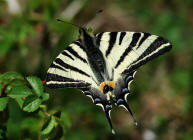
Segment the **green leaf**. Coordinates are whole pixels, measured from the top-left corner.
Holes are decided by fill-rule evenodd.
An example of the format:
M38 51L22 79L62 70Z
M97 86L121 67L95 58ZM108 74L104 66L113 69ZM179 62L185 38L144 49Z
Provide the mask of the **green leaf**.
M13 87L21 86L25 86L26 84L24 80L23 81L19 80L15 80L11 82L6 86L5 91L5 93L8 94L11 90Z
M28 97L27 96L32 94L32 91L26 86L15 86L17 87L12 87L10 92L8 94L9 97L14 98L19 98L20 96L20 98L24 97Z
M35 95L30 95L29 97L28 95L24 102L23 106L23 110L29 112L33 112L38 109L41 104L41 100Z
M13 81L8 85L12 87L13 86L22 86L26 85L26 82L23 80L15 80Z
M49 94L47 93L43 93L42 96L42 101L47 101L49 98Z
M6 72L8 73L4 73L2 77L2 80L4 84L7 84L7 82L12 81L10 80L17 79L24 80L23 76L21 74L14 72Z
M15 84L17 80L18 82L16 83L20 82L18 83L21 83L21 81L24 83L24 81L21 80L25 80L24 79L23 76L18 73L14 72L6 72L8 73L4 73L4 74L0 76L0 89L2 89L2 87L6 85L5 93L8 93L10 90L12 86L11 84L15 82ZM18 81L19 79L20 81Z
M39 97L44 93L43 90L43 86L41 81L38 77L30 76L32 77L27 77L27 81L29 82L32 87L34 91Z
M18 104L21 109L22 109L24 101L25 100L19 97L17 98L15 98L15 100Z
M41 134L44 135L46 135L50 133L54 128L56 124L56 121L54 116L52 116L44 125L42 128Z
M3 97L1 98L0 99L0 111L3 111L5 109L8 102L9 97L8 99L8 97Z

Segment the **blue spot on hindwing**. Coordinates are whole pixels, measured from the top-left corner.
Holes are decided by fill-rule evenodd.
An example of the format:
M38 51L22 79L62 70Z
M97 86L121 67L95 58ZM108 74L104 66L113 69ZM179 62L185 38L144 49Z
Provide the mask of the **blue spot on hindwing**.
M99 98L95 98L94 101L95 104L100 103L101 103L101 99Z
M120 105L124 103L124 100L120 98L120 99L117 100L117 105Z
M126 84L128 84L132 79L133 81L133 76L129 75L130 76L127 76L125 80Z
M91 95L91 92L89 91L84 91L84 94L87 95Z
M128 88L123 88L122 91L123 94L128 93L129 93L129 92Z
M113 108L109 105L106 105L105 108L105 110L109 111L110 110Z

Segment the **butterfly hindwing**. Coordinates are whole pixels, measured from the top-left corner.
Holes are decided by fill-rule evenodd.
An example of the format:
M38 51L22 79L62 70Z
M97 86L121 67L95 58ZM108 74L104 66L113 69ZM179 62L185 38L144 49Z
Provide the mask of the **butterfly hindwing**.
M90 97L95 105L100 106L103 110L105 114L111 129L112 133L115 134L111 120L110 114L112 107L111 102L107 100L106 96L103 94L96 94L98 93L97 89L89 88L91 89L81 89L86 96Z

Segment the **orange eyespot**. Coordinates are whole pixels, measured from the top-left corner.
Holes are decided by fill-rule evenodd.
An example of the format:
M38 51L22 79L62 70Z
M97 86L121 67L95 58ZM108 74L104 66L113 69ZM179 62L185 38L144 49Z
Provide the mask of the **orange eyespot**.
M106 82L102 82L99 87L99 88L101 92L102 94L103 92L104 87L106 84Z
M114 89L115 87L115 83L112 81L111 81L107 84Z
M113 81L109 81L108 84L106 82L102 82L99 87L99 88L102 94L103 93L104 95L104 88L107 84L108 85L109 89L108 87L108 91L111 90L109 88L111 88L112 89L116 88L115 87L115 83Z

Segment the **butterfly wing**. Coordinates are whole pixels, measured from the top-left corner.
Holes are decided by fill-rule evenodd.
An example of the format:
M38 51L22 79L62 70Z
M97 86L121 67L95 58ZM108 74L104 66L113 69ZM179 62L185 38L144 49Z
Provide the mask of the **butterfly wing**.
M115 87L114 92L115 96L114 101L118 106L122 106L128 110L132 116L133 116L128 104L127 105L127 100L126 98L130 91L129 90L129 86L133 79L137 69L138 68L153 59L163 54L168 51L172 48L172 45L165 39L161 37L147 33L139 32L103 32L105 33L100 33L96 35L98 44L99 44L99 48L103 54L103 55L105 59L108 64L108 71L112 71L113 69L113 80L116 84L116 89Z
M84 49L78 41L75 42L69 45L69 47L68 47L60 53L52 63L49 68L47 72L46 79L46 85L50 88L88 88L90 85L95 86L95 82L93 78L93 74L90 68L88 63L86 54Z
M110 117L110 112L112 108L112 107L111 103L107 100L107 98L105 94L101 94L97 84L98 82L95 76L88 63L87 56L84 47L79 43L81 42L77 41L71 44L64 50L60 53L52 63L49 68L46 77L46 83L47 87L52 88L78 88L82 90L84 94L92 99L93 103L99 106L101 106L105 113L110 126L113 134L114 132Z
M141 66L160 55L161 55L168 51L172 48L171 44L165 39L161 37L147 33L139 32L105 32L103 33L99 33L97 36L98 41L100 49L103 53L103 54L106 59L110 64L114 70L121 74L128 74L134 71Z
M115 134L111 120L110 114L112 107L111 102L107 100L107 98L105 94L101 94L99 93L100 91L96 88L92 88L88 89L82 89L83 93L87 96L91 98L94 104L99 106L102 107L103 110L105 114L111 129L112 133Z

